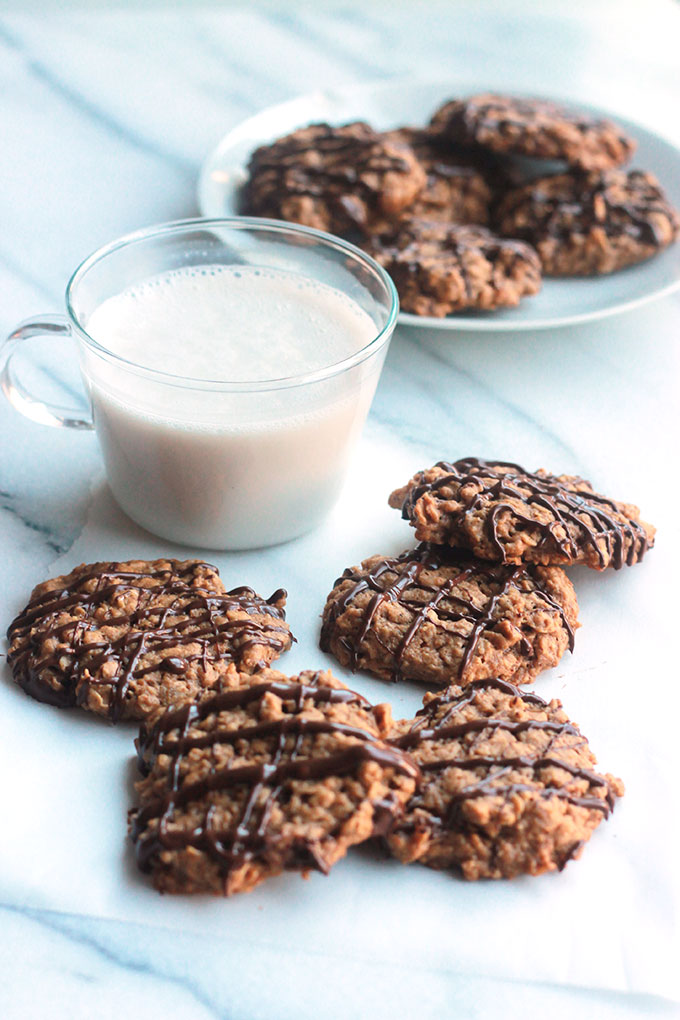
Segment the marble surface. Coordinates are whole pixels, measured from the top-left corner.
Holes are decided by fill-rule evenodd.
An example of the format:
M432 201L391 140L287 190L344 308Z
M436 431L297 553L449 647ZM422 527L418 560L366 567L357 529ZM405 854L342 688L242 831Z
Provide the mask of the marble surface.
M574 655L539 681L541 694L560 697L591 738L602 765L626 779L628 796L566 873L508 886L470 886L415 868L388 874L365 854L342 863L329 880L287 878L249 899L193 907L158 897L133 873L123 836L132 737L36 705L13 687L3 666L0 693L7 732L0 749L5 803L0 851L0 1017L118 1017L136 1011L181 1018L492 1017L502 1016L668 1017L677 1015L678 887L675 871L678 796L671 780L678 694L665 643L676 627L668 596L677 570L677 482L667 467L678 443L678 295L607 322L534 334L445 335L401 328L397 331L348 485L332 518L315 534L264 554L212 555L224 574L264 590L284 582L290 593L290 620L300 640L287 662L291 670L325 661L316 647L316 616L339 569L363 556L408 546L409 530L383 502L392 485L440 456L495 455L591 477L604 490L639 503L659 529L658 545L641 567L603 577L574 572L583 622ZM0 16L0 130L3 140L0 224L0 330L6 334L20 318L61 307L68 274L91 249L133 228L195 213L195 184L201 162L230 126L268 104L317 88L419 73L474 82L505 80L509 88L561 93L619 111L680 144L677 116L680 9L656 0L639 20L635 3L515 3L242 7ZM0 620L9 621L37 581L85 559L180 552L135 528L117 509L105 486L94 436L46 429L21 419L4 401L0 402L0 539L4 563ZM78 377L66 348L41 343L25 361L26 377L47 396L78 403ZM415 708L421 693L359 678L354 683L368 696L391 699L397 713Z

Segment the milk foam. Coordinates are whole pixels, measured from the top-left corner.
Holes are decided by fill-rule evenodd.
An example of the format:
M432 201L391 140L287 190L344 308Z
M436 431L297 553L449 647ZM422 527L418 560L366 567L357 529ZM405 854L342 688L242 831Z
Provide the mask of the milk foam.
M105 300L90 316L86 324L89 334L103 347L128 361L178 376L221 381L259 381L288 377L321 369L341 361L365 347L375 337L376 327L368 314L338 290L293 273L245 266L208 265L175 270L154 277Z

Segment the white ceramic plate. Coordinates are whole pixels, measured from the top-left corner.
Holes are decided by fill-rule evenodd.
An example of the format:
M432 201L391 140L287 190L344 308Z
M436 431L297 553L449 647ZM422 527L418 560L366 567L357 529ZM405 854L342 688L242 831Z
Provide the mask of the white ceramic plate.
M425 124L434 110L450 96L480 90L476 88L462 89L451 82L414 82L401 80L337 90L318 92L267 108L230 131L203 165L198 187L199 208L205 217L238 215L240 191L246 179L246 167L253 148L309 123L323 121L337 124L360 118L383 130L401 124ZM442 319L401 313L400 323L439 329L496 331L541 329L588 321L621 312L662 296L680 287L680 242L649 261L607 276L589 279L546 280L539 295L524 300L517 309L459 314ZM659 136L615 114L571 100L561 100L599 116L614 117L639 143L632 165L656 173L672 201L680 208L680 150Z

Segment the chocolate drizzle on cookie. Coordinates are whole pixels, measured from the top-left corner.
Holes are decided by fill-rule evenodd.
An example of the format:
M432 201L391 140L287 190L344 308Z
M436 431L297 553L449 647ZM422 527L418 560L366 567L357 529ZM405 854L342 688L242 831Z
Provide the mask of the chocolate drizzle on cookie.
M602 236L615 242L623 237L639 246L638 258L633 259L630 252L626 257L628 262L640 260L667 246L680 231L680 221L654 176L642 171L609 171L601 173L573 173L538 179L526 185L509 191L497 210L501 233L519 237L538 246L544 258L548 258L547 268L552 272L552 259L546 247L548 240L556 241L568 251L586 243L591 238L594 259L596 245L602 246Z
M569 563L579 561L579 546L585 543L594 551L600 570L610 565L617 569L640 561L651 544L647 532L639 521L625 515L619 503L596 493L581 479L573 478L569 487L557 477L543 472L533 473L511 462L485 460L469 457L452 463L441 461L435 466L442 473L431 481L425 480L425 471L415 478L402 503L402 518L413 520L419 499L427 495L449 500L441 491L450 487L455 490L455 502L462 504L459 509L446 508L447 520L452 529L461 527L463 521L482 506L490 506L485 526L486 536L498 561L508 562L507 549L499 534L499 521L509 516L516 531L529 530L540 535L539 549L554 552L556 562ZM533 507L548 513L540 516L530 514ZM522 513L521 505L528 509Z
M535 250L524 241L498 237L482 226L455 224L424 218L408 217L388 230L372 238L367 250L392 276L405 310L421 314L443 315L466 308L492 309L496 307L516 305L523 296L537 293L541 284L540 260Z
M211 715L247 706L269 692L281 698L299 700L306 697L316 702L355 704L367 710L371 708L370 703L359 693L344 687L332 688L319 683L324 674L318 672L306 675L304 684L273 680L258 683L254 680L253 686L225 691L198 702L193 702L165 712L159 721L149 728L142 727L137 745L140 769L147 772L149 764L161 753L170 753L167 734L175 730L185 733L189 727ZM207 746L220 740L221 736L210 733L207 744L200 743L206 735L199 737L199 742L184 743L182 738L171 748L182 755L193 746Z
M274 806L288 803L293 782L351 775L366 761L418 780L420 770L404 752L385 743L365 729L324 718L301 716L306 701L318 706L344 702L368 711L370 707L363 697L348 689L325 686L322 673L304 674L305 683L269 681L225 692L213 698L165 713L149 732L141 731L138 749L143 770L148 772L159 756L169 756L167 792L143 805L132 815L132 834L139 866L146 871L157 865L163 851L191 848L203 852L219 866L226 890L231 870L277 849L277 836L269 830ZM219 755L204 778L184 783L181 768L184 757L196 748L216 750L221 747L238 745L239 761L247 760L249 743L254 740L271 742L271 760L254 764L221 764ZM257 704L271 693L280 699L288 714L269 720L231 727L228 718L211 730L191 727L218 713L257 708ZM314 851L313 840L287 850L286 867L310 867L328 871L322 856ZM215 824L217 805L210 795L228 792L239 801L237 816L226 829ZM303 740L322 734L339 736L338 751L317 754L308 744L303 754ZM207 802L199 824L176 820L177 811ZM379 826L383 826L387 802L378 806Z
M366 227L370 207L379 206L386 174L396 174L405 177L417 173L413 194L405 196L402 204L408 204L425 182L425 175L406 143L384 142L379 134L363 122L355 122L338 127L324 123L314 124L259 148L253 153L249 165L249 178L244 195L245 211L261 215L279 215L283 204L290 198L313 200L326 206L338 223L347 229Z
M107 702L110 721L121 719L130 688L143 676L156 671L180 677L192 666L204 669L218 660L239 662L244 653L258 646L280 653L291 641L282 606L286 593L280 588L265 601L249 587L239 587L225 593L197 586L197 569L208 565L192 562L147 572L126 571L125 564L98 564L90 571L74 571L65 587L37 593L8 629L10 648L8 660L17 681L34 698L63 708L86 704L91 691L96 690ZM136 607L130 613L119 607L129 589L134 589ZM107 638L101 631L123 629L118 636ZM152 654L152 663L144 667L139 660ZM86 590L91 581L96 582L92 590Z
M440 259L460 258L459 270L464 278L467 297L472 298L472 283L462 257L468 250L480 252L493 266L503 259L507 275L512 276L513 266L517 261L525 262L530 261L534 253L524 242L498 238L483 226L450 224L422 219L408 219L395 226L393 232L380 236L375 245L384 259L390 258L401 264L410 266L412 272L423 263L423 254L428 254L427 245L437 246Z
M534 788L531 780L534 774L542 770L559 769L578 779L587 781L590 790L603 789L604 796L575 794L566 787L553 785L549 779L545 788L538 791L541 797L554 796L568 800L573 805L600 810L607 817L614 806L614 796L605 778L592 770L576 766L560 757L560 750L553 748L559 737L568 736L576 738L570 742L561 741L563 750L573 750L586 743L573 723L529 718L516 722L503 717L486 716L457 723L456 716L463 708L473 702L477 692L494 688L519 699L537 710L548 710L550 705L537 695L524 693L510 682L492 679L474 681L463 691L449 688L419 711L413 724L406 734L391 741L398 748L411 750L427 742L463 738L474 733L480 735L466 745L466 755L418 762L423 773L440 771L450 767L473 771L479 769L484 774L452 797L449 806L456 806L471 798L499 795L505 797ZM530 753L497 758L473 754L476 740L483 741L496 729L518 735L532 731L542 731L552 735L537 757ZM526 782L502 783L504 775L514 769L527 770L530 774ZM415 794L410 804L411 809L419 806L419 795ZM443 706L447 710L434 722L437 712ZM450 825L454 821L450 814L442 821Z
M522 593L534 594L549 612L557 616L567 636L569 649L573 651L574 631L565 611L542 579L540 571L497 564L486 564L426 543L395 557L382 559L368 568L348 569L335 581L334 589L351 581L339 594L330 593L319 642L323 651L330 651L335 640L348 657L347 664L353 671L365 664L363 656L368 635L384 649L384 668L395 682L402 678L406 654L424 623L460 640L463 646L457 668L451 668L438 684L465 683L467 672L476 654L481 637L499 623L498 604L514 587ZM375 621L389 605L395 603L409 612L411 618L397 646L388 646L381 638ZM373 593L361 610L361 623L356 631L340 634L336 629L338 618L366 591ZM529 660L532 656L532 643L523 633L519 649ZM431 575L443 568L454 575L440 582ZM474 596L465 586L468 581L480 588ZM483 594L482 583L490 594ZM422 575L429 572L429 581Z
M459 100L451 100L437 110L431 120L431 128L442 136L460 144L478 144L498 153L518 154L534 158L564 161L570 165L594 170L610 168L625 163L635 151L635 142L616 124L608 119L594 118L582 112L563 107L547 100L484 93Z
M407 818L397 823L397 831L407 836L428 827L434 840L447 832L464 841L482 838L490 843L486 875L498 878L505 866L498 861L501 842L513 838L503 827L504 807L512 805L512 817L521 818L521 798L562 801L574 808L608 817L622 788L620 781L600 774L580 763L594 761L578 728L537 695L525 694L510 682L494 679L475 681L463 690L457 686L428 701L407 731L391 741L395 746L413 753L423 773L424 781L409 803ZM554 848L555 866L560 869L582 848L583 838ZM504 752L490 753L489 747L500 730L510 735ZM489 810L467 814L465 805L482 798L489 802ZM502 698L478 700L496 690ZM586 837L593 825L583 816ZM545 863L539 868L522 866L518 870L545 870ZM430 785L437 784L438 793L431 795ZM535 824L541 825L539 813Z
M427 181L424 189L402 216L410 220L414 218L431 219L452 224L467 224L488 225L493 194L491 183L498 175L495 159L487 152L478 148L467 148L443 141L433 132L421 129L405 127L384 133L383 138L389 142L409 145L427 174ZM374 229L376 234L389 230L389 224Z

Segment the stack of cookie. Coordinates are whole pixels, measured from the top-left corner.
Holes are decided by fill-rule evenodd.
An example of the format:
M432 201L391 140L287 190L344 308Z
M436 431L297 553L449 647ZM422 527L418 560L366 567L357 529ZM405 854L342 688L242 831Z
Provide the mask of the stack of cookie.
M645 260L674 242L680 231L680 220L652 173L620 169L634 153L635 143L618 125L541 100L483 94L444 103L425 128L404 127L380 133L361 121L337 127L315 123L256 150L251 157L243 205L245 213L294 221L354 240L372 254L393 276L404 311L441 317L467 308L486 310L511 306L539 291L542 276L602 275Z
M445 691L427 694L417 718L395 724L392 737L395 746L409 750L423 772L422 783L387 840L399 859L458 869L467 877L505 877L560 868L580 851L586 839L624 790L620 780L591 771L595 760L578 730L557 702L522 693L518 686L557 664L567 647L572 650L579 613L574 588L561 567L581 563L598 570L637 563L654 541L654 528L640 520L638 508L600 495L583 478L527 471L516 464L467 458L453 463L441 462L415 476L388 500L414 527L420 545L396 557L374 556L345 571L335 584L324 608L321 645L349 669L363 668L386 680L410 679Z

